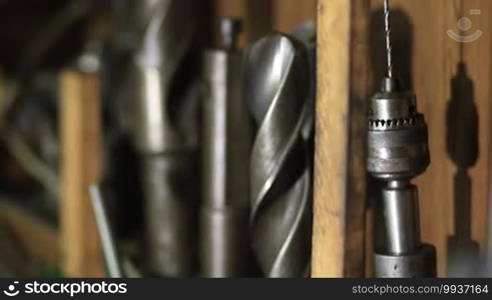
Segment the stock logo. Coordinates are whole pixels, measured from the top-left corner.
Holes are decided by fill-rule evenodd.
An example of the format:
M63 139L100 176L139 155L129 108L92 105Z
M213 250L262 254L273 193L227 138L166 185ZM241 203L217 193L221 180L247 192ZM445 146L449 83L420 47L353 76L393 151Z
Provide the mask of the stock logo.
M458 42L465 43L470 43L475 41L479 39L482 35L484 31L476 30L472 33L464 35L464 34L457 33L453 30L448 30L447 33L449 37ZM459 29L461 33L468 33L472 28L473 24L470 18L466 17L463 17L458 20L457 24L457 28ZM470 9L470 15L473 16L481 15L481 9Z
M20 292L20 291L16 289L16 285L20 282L16 281L14 281L14 283L9 285L6 290L3 291L4 294L10 297L17 296Z
M19 281L15 281L2 291L7 297L14 297L18 295L22 292L23 295L40 294L44 294L67 295L71 297L81 294L81 295L100 294L126 294L128 290L127 287L127 283L115 283L103 281L93 282L78 281L64 282L40 282L36 281L28 282L22 285L19 285Z

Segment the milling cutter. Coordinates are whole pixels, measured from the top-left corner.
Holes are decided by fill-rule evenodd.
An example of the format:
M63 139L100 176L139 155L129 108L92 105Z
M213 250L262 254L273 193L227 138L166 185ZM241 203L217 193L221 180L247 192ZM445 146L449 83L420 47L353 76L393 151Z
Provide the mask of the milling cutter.
M435 251L434 247L422 243L420 235L418 200L418 188L411 183L411 179L424 172L430 163L428 144L428 133L423 114L418 112L415 97L413 93L402 89L397 79L393 78L393 70L390 35L389 10L388 0L385 0L385 25L388 72L382 83L381 91L371 98L369 108L368 152L367 169L370 174L385 183L380 194L384 219L386 242L384 249L377 249L375 256L375 276L400 278L405 277L434 277L436 272Z

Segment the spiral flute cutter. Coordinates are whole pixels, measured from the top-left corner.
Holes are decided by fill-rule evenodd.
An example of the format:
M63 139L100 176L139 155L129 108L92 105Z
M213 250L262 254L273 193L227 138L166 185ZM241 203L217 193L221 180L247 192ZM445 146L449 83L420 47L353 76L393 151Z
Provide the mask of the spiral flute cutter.
M256 42L248 49L245 67L245 91L256 126L256 134L251 155L251 214L250 219L254 252L264 275L268 277L304 277L309 268L311 221L311 176L310 137L311 131L303 130L310 127L306 123L311 122L312 106L310 100L313 76L309 58L309 53L305 44L291 37L281 34L272 34Z
M134 51L133 66L131 70L131 80L136 116L135 141L142 160L146 234L148 253L147 258L150 273L157 276L178 277L191 275L194 249L194 235L192 207L195 171L193 165L195 145L189 137L190 133L183 124L194 122L186 114L189 98L178 99L171 97L171 87L177 71L191 45L194 28L191 3L187 0L141 0L131 1L133 17L134 36L137 46Z
M418 192L417 187L411 184L411 179L424 172L430 162L428 146L428 131L423 115L417 111L415 96L410 92L402 90L398 82L393 76L393 68L391 56L389 13L388 1L385 0L385 23L388 70L387 77L383 78L382 90L371 98L369 108L368 150L367 169L372 176L384 182L384 186L381 191L381 196L386 238L386 246L382 249L377 249L375 256L375 277L434 277L436 272L435 251L433 246L422 244L420 236L418 201Z

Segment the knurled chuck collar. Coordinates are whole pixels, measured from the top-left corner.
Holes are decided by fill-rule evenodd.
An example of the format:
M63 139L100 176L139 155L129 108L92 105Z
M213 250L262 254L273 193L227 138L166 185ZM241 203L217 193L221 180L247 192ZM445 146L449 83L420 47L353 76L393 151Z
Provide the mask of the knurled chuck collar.
M367 170L375 177L389 180L402 179L409 179L425 171L430 162L428 146L428 138L427 127L423 115L417 111L415 94L402 90L397 80L392 78L384 78L381 92L375 94L370 101L368 116L369 121Z

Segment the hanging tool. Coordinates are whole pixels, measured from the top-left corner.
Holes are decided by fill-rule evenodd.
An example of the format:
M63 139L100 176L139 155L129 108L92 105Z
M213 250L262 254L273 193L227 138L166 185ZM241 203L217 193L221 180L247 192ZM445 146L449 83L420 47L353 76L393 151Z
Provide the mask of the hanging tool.
M397 79L393 77L393 72L389 0L384 0L384 11L387 60L387 76L383 79L381 91L373 96L370 101L369 118L367 171L374 177L384 182L381 193L386 239L386 245L384 249L377 249L375 256L375 277L434 277L436 272L435 251L434 247L422 243L420 233L417 187L411 184L411 179L425 171L430 162L428 146L428 133L423 114L417 111L416 100L414 94L402 89Z
M177 98L171 93L174 81L179 68L190 49L193 37L194 27L193 4L187 0L141 0L131 2L131 10L134 15L133 36L138 46L134 51L134 57L130 83L133 87L136 117L135 140L143 162L144 203L149 270L154 276L179 277L191 275L193 266L194 242L193 210L196 186L195 170L194 166L196 146L195 141L189 137L197 130L189 125L194 123L193 116L188 114L190 106L188 98Z
M236 19L226 18L221 20L220 25L222 40L222 48L206 50L204 59L205 63L204 68L206 88L206 97L204 103L204 135L203 202L201 217L201 274L205 277L243 277L247 275L247 270L252 264L247 260L250 256L248 220L249 208L249 158L251 146L251 128L247 105L242 93L242 51L237 48L236 44L241 25L240 21Z
M309 270L311 221L311 164L310 137L304 134L311 135L313 131L303 130L312 126L312 107L310 99L313 76L310 65L306 45L284 34L272 34L253 44L247 51L245 67L245 94L249 100L250 107L257 129L251 156L251 214L250 219L254 252L265 277L304 277Z

